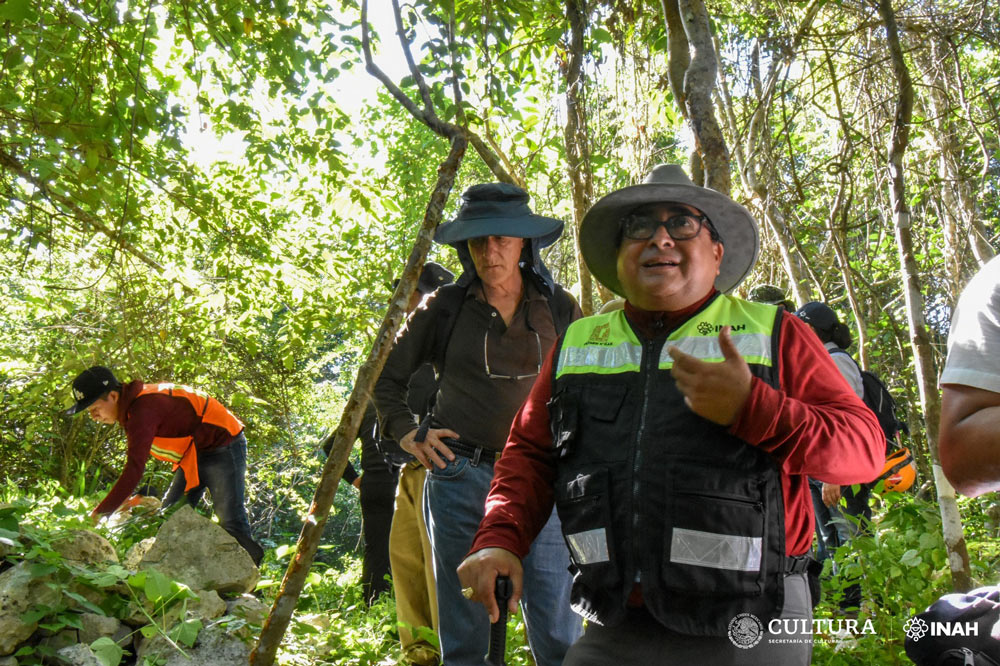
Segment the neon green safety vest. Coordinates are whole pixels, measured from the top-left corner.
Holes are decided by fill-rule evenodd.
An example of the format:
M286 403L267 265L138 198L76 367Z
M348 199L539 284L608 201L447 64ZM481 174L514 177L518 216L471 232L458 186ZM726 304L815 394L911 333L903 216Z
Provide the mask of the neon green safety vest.
M640 581L645 607L666 627L685 634L724 635L733 616L747 611L766 621L782 609L785 565L784 514L779 468L766 453L729 434L727 429L692 413L669 373L674 364L666 348L672 345L706 362L723 362L718 335L729 324L734 343L756 376L778 389L776 358L782 312L774 306L746 302L720 293L674 331L653 341L639 338L621 311L585 318L572 323L560 343L554 373L550 415L557 462L556 503L571 555L574 578L573 602L578 612L605 625L623 621L626 602L634 584Z

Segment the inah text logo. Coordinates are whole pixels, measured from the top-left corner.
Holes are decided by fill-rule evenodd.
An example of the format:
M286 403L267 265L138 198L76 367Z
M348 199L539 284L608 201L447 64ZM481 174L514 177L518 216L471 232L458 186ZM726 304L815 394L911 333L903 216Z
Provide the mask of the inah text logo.
M725 324L713 324L709 322L703 321L698 323L696 328L699 333L703 335L708 335L714 333L719 333L724 328ZM730 325L731 333L736 333L747 329L747 324L737 324L735 325Z
M919 617L911 617L904 625L904 631L907 637L915 642L928 635L936 637L941 636L978 636L978 624L974 622L928 622Z

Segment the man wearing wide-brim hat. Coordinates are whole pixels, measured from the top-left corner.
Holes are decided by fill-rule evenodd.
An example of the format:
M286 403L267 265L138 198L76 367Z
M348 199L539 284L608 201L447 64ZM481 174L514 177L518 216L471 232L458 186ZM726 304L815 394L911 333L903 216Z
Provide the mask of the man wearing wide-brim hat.
M726 294L750 274L758 252L757 224L744 208L722 194L693 184L677 165L661 165L641 184L615 191L594 204L581 225L581 247L586 264L600 282L627 300L623 309L575 321L550 353L526 402L515 418L471 553L459 569L463 580L490 609L496 603L490 591L495 574L510 574L517 590L521 562L541 521L555 503L571 551L574 607L591 621L583 638L567 653L566 666L609 664L808 664L811 656L811 595L806 575L814 522L806 475L842 484L869 481L881 469L884 446L876 419L846 384L813 332L778 306L743 301Z
M504 445L513 418L540 371L544 357L567 326L582 314L574 299L553 281L538 252L558 239L564 223L531 212L526 191L512 185L495 183L472 186L464 193L457 217L439 228L434 240L454 247L464 270L454 285L442 287L414 312L400 333L373 393L384 431L428 469L424 492L425 516L433 552L438 611L438 630L443 664L482 664L489 644L489 618L484 608L464 595L455 570L470 548L475 530L481 520L496 461ZM534 660L540 666L558 666L581 631L581 621L570 608L569 554L552 507L546 524L525 563L523 606ZM414 370L427 361L433 364L440 380L431 413L421 423L406 402L407 383Z

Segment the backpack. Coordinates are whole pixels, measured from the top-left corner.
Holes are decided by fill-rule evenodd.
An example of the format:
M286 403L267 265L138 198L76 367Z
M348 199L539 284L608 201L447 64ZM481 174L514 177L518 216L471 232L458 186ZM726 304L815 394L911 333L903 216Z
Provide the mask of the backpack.
M897 418L897 406L895 401L885 385L874 373L859 368L863 386L863 401L875 414L889 444L895 443L897 434L901 429L905 430L906 425Z
M904 626L906 655L918 666L1000 666L1000 639L993 635L993 628L1000 620L1000 586L986 586L964 593L945 594L923 612L909 619Z
M432 407L436 392L437 382L435 378L434 371L430 364L426 364L418 368L411 377L409 382L407 400L410 409L422 420ZM373 435L376 448L389 466L395 469L415 460L414 456L402 449L398 443L387 435L383 433L379 419L376 419L375 428Z
M863 389L862 400L876 416L886 438L886 452L888 453L896 448L896 434L901 431L908 434L908 429L905 423L897 418L897 404L888 389L879 377L870 371L862 369L846 351L836 347L829 350L831 354L839 352L847 354L858 368L861 376Z

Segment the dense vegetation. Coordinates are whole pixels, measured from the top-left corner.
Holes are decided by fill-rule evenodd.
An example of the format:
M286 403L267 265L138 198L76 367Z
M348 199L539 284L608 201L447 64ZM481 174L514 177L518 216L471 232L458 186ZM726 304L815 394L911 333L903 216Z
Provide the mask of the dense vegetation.
M763 282L781 285L797 303L825 299L853 326L856 358L885 378L905 411L921 473L913 493L886 497L876 506L876 532L840 556L842 576L861 572L880 632L859 646L818 646L816 663L899 663L904 618L953 585L931 465L936 455L936 381L953 304L966 279L997 250L1000 221L1000 28L995 3L942 0L893 4L754 1L451 2L377 3L368 8L382 82L365 73L361 7L351 1L293 0L141 3L124 0L7 0L0 4L0 390L0 454L4 501L30 500L20 523L56 528L52 512L74 521L96 502L120 471L124 443L116 429L61 416L72 375L94 362L113 365L123 377L176 381L204 387L246 421L253 470L248 489L254 528L272 549L264 568L275 590L321 471L320 439L337 424L347 394L372 342L419 226L453 127L472 139L445 214L455 213L457 192L478 181L502 179L525 184L535 210L567 219L567 232L546 260L589 310L608 298L579 267L573 229L588 204L614 188L639 180L653 163L678 161L746 205L760 221L763 243L756 272L736 293ZM320 632L333 652L324 653L296 622L282 654L287 663L376 663L393 651L391 602L365 612L356 589L359 521L353 488L340 489L321 553L300 602L301 613L321 611L334 621ZM993 499L960 500L974 583L991 580L996 532ZM711 53L718 71L708 78L689 54ZM165 471L150 464L146 483L165 489ZM434 258L454 267L454 254L435 248ZM900 59L895 61L890 24L898 30Z

